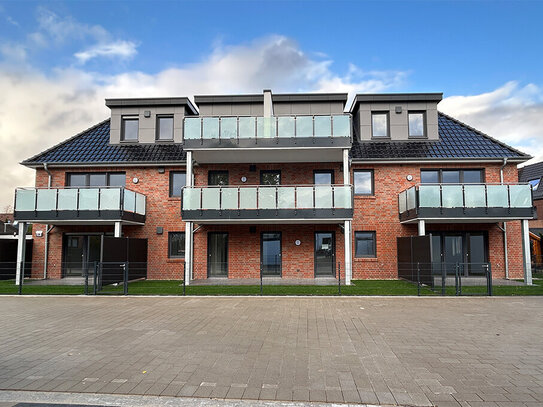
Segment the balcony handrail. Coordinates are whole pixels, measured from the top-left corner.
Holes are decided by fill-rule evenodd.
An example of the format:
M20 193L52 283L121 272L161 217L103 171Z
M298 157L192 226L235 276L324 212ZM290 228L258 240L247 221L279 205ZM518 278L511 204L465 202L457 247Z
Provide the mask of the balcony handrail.
M298 184L296 185L238 185L218 186L214 185L210 186L205 185L201 186L186 186L182 188L182 210L196 210L200 211L213 210L256 210L269 209L273 210L284 209L352 209L354 205L353 184ZM317 200L316 191L324 188L328 188L330 193L329 199L330 205L326 205L320 206ZM250 197L245 197L245 199L254 199L254 204L249 205L242 203L242 197L241 190L250 188L255 193ZM214 202L208 201L209 205L204 204L204 191L219 189L218 196L213 196ZM291 189L293 194L289 197L291 200L285 203L280 203L279 190ZM265 203L260 202L263 197L258 193L262 190L275 190L269 202ZM238 192L233 196L229 196L230 200L226 205L223 197L223 191L233 190ZM338 188L348 188L349 192L341 197L336 197ZM189 196L185 197L185 191L197 190L196 196L191 197ZM312 189L311 193L305 196L300 194L301 189ZM190 207L195 203L195 207ZM310 205L306 204L310 201Z
M465 185L522 185L532 185L527 182L487 182L465 183L467 182L461 183L423 183L419 182L414 184L411 186L400 191L400 193L408 190L414 188L419 189L420 186L445 186L454 185L458 186Z
M84 186L80 187L72 186L67 187L17 187L15 190L14 211L24 212L27 211L37 212L41 210L45 210L58 212L65 210L76 211L78 212L92 210L100 211L107 210L116 210L144 215L146 212L146 195L121 186ZM68 209L58 208L62 198L59 197L59 191L64 190L73 190L77 191L75 198L75 205ZM96 203L95 208L88 208L82 207L80 196L81 190L89 191L92 190L97 190ZM102 206L102 190L119 190L118 199L118 204L113 205L116 207ZM33 198L33 203L31 208L21 210L17 203L20 191L34 191ZM47 205L47 209L38 209L38 199L41 191L55 191L51 201L51 205ZM126 198L127 194L133 194L133 205L127 205Z
M349 113L340 113L336 114L294 114L276 115L269 117L250 115L215 115L192 117L183 117L183 138L188 140L221 139L227 140L252 139L268 139L295 138L299 137L298 130L297 119L308 117L312 118L311 138L339 138L347 137L352 140L352 115ZM330 136L316 136L315 118L324 117L330 118ZM292 118L294 122L292 130L293 134L286 137L280 135L279 122L280 118ZM235 132L235 137L222 135L222 128L221 124L223 119L236 119ZM349 118L347 127L348 135L343 132L337 135L334 134L334 117L345 117ZM252 137L240 137L240 119L248 119L254 119L254 129L250 130ZM218 128L215 129L217 137L207 137L204 133L204 119L218 119ZM199 121L199 137L187 137L187 130L186 125L187 121ZM274 124L264 131L271 135L265 136L259 135L258 124L259 119L266 120ZM305 135L302 137L309 137Z

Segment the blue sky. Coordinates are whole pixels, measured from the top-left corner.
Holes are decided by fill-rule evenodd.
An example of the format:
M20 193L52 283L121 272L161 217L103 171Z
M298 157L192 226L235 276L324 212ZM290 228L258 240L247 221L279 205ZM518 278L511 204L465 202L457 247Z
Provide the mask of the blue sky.
M543 156L543 1L423 1L348 2L344 1L263 2L257 1L204 1L194 2L130 1L0 1L0 143L12 153L0 163L0 185L7 189L33 184L33 173L17 163L87 128L109 116L103 100L109 97L166 96L191 96L195 94L261 92L265 87L277 92L318 91L371 92L444 92L444 99L437 108L542 160ZM0 198L0 209L13 198Z

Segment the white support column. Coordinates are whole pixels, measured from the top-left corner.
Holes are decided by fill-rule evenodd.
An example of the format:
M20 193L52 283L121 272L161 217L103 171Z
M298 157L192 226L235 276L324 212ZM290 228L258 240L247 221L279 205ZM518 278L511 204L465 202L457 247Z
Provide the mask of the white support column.
M347 185L350 184L350 177L349 156L349 150L344 148L343 153L343 184Z
M16 277L16 285L21 285L21 277L24 272L24 268L26 249L26 237L27 223L21 221L18 225L18 237L17 254Z
M419 236L425 236L425 220L419 220L418 225L418 232Z
M114 237L116 237L117 238L122 236L122 224L119 220L119 222L115 222L114 231Z
M524 275L524 281L526 285L532 285L533 283L532 279L531 258L530 250L529 229L529 225L528 220L522 220L521 226L522 234L523 261Z
M344 260L345 264L344 270L345 274L345 285L351 285L352 273L352 240L351 221L344 221L344 252L345 256Z
M184 277L185 285L190 285L192 275L193 265L193 222L185 222L185 273ZM193 160L192 151L187 151L186 156L186 186L190 187L194 185L193 178Z

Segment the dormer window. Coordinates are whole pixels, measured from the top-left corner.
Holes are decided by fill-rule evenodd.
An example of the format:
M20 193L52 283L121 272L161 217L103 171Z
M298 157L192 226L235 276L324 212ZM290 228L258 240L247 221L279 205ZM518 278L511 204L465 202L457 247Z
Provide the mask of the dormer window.
M425 112L408 112L409 130L409 138L422 138L426 137L425 128Z
M390 138L389 131L389 121L388 116L389 118L388 112L372 112L372 138Z
M173 140L173 118L172 114L167 116L157 116L157 129L156 139L159 141L164 141Z
M139 122L138 117L134 116L122 116L121 139L123 141L129 141L133 142L138 141L138 136Z
M537 190L540 183L541 178L536 178L538 179L533 179L528 181L529 183L532 187L533 191L535 191Z

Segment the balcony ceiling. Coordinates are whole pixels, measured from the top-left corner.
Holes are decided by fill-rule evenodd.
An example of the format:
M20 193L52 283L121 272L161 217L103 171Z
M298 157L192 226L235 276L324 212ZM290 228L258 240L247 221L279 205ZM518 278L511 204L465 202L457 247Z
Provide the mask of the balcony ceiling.
M252 148L249 150L240 149L200 150L193 151L193 159L198 163L204 164L213 163L268 163L313 162L342 162L343 158L343 148L287 148L283 149L279 148L270 148L262 149Z

